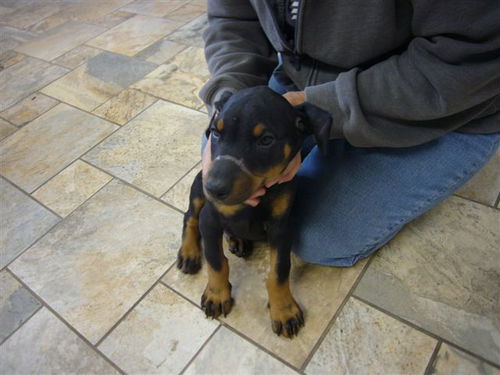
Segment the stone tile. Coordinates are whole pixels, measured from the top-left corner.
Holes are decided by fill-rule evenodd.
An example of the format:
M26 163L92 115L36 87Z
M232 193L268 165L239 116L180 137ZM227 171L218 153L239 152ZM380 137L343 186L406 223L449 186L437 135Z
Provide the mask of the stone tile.
M184 45L169 41L165 37L157 42L148 47L135 56L136 57L141 59L147 61L157 64L161 64L165 62L173 57L178 53L187 47Z
M97 114L105 118L121 125L123 125L129 121L138 114L157 100L156 98L133 89L126 89L119 94L118 96L114 97L97 108L93 113Z
M338 268L317 266L301 262L294 257L292 261L291 286L292 292L303 310L305 315L305 325L292 342L288 339L276 336L272 331L269 313L267 307L268 298L265 285L269 264L269 252L265 245L259 243L253 253L246 261L231 254L227 254L230 266L230 281L232 285L232 292L235 304L230 314L223 321L294 366L300 368L317 342L354 283L365 264L366 260L358 263L354 268ZM206 286L206 264L199 274L195 275L184 275L174 266L162 280L177 291L199 305L201 296ZM206 319L201 311L198 319Z
M78 160L46 183L33 193L33 197L48 207L61 216L65 217L101 188L113 178L109 175L91 166L84 162Z
M134 14L132 13L127 12L119 10L119 11L114 12L105 16L99 20L92 23L99 26L104 27L108 29L113 27L121 23L134 16Z
M206 7L193 3L188 3L173 11L167 14L167 18L177 21L186 22L190 21L195 18L199 16L206 11Z
M96 56L102 52L102 50L87 46L81 45L61 56L53 62L71 69L73 69L90 59Z
M1 71L19 62L24 59L24 55L21 54L11 50L8 51L0 52L0 71Z
M477 201L493 207L500 192L500 149L487 164L467 183L456 193L459 196Z
M93 343L97 342L165 272L175 259L179 241L179 229L182 224L182 215L138 191L118 181L112 181L81 206L20 257L9 268L67 321Z
M153 16L160 17L165 15L170 12L171 12L180 7L185 3L185 1L179 0L172 0L168 1L160 0L136 0L122 8L122 10L148 16Z
M60 16L56 14L50 16L39 21L39 22L35 23L28 28L28 31L38 34L42 34L58 26L62 25L68 21L68 19Z
M47 111L59 103L58 101L39 93L34 93L2 113L0 113L0 116L6 119L15 125L22 126L26 124Z
M47 374L119 374L104 358L99 355L46 308L43 308L3 344L0 353L0 372L4 374L32 374L36 373Z
M456 197L452 197L409 225L378 253L355 291L356 295L468 350L492 361L500 361L500 333L498 321L498 302L500 298L500 263L493 260L498 259L498 245L500 241L498 226L500 215L498 210Z
M128 374L178 374L182 370L219 325L217 321L206 319L197 319L200 310L161 284L157 284L150 292L103 342L98 348Z
M0 221L2 232L0 239L0 269L5 266L21 253L59 221L59 218L0 177L0 206L1 210Z
M457 375L500 375L500 370L488 364L483 361L468 354L445 343L443 343L434 362L431 366L429 373L439 375L446 375L450 374Z
M97 23L104 17L130 2L130 0L88 0L82 1L79 0L64 4L60 11L54 15L69 20L71 20L86 23Z
M69 21L59 26L52 28L38 37L16 48L16 51L48 61L52 60L60 56L76 47L82 43L103 32L105 29L98 26L85 24L73 21Z
M152 63L146 62L117 54L107 52L104 52L92 58L62 78L45 87L42 92L90 112L121 91L132 83L138 80L153 70L156 66Z
M17 129L18 128L1 119L0 120L0 141L16 131Z
M0 22L22 29L25 29L32 25L57 12L61 8L55 3L50 3L36 2L11 12L6 15L0 16Z
M196 357L183 374L189 375L200 374L228 374L248 375L253 374L257 375L268 374L291 374L299 374L265 352L242 338L225 327L221 327L218 331ZM237 355L228 355L228 347L232 353L237 353Z
M162 200L174 206L184 212L188 210L190 189L195 177L201 169L201 163L200 163L177 183L168 191L161 197Z
M157 197L161 196L165 192L200 160L200 155L199 147L201 136L208 119L204 114L170 103L158 101L107 139L84 156L83 159L120 178L139 187Z
M13 277L5 270L0 272L0 344L13 332L35 313L40 308L41 304L31 295L29 291L25 288Z
M168 40L170 40L178 43L202 48L204 46L204 42L202 36L203 32L207 26L208 22L206 13L202 15L185 25L180 28L173 33L169 35Z
M66 73L67 69L47 63L43 61L28 57L18 63L0 72L0 111L3 111L17 102L21 99L30 95L50 82L56 79Z
M305 374L361 374L365 373L376 374L423 374L429 361L437 342L432 338L357 300L351 298L346 304L310 361L305 370Z
M7 51L13 49L22 44L36 37L36 34L27 31L4 25L0 25L0 52Z
M117 126L99 118L63 104L59 104L2 142L0 146L0 173L9 179L27 192L32 192L38 187L116 129Z
M129 56L133 56L143 49L147 47L174 30L181 24L165 19L140 15L136 15L92 40L87 43L88 45Z
M209 78L210 75L205 61L203 49L195 47L189 47L175 56L172 60L165 64L160 66L143 79L132 86L132 87L170 101L194 108L200 108L204 104L198 96L199 91Z
M0 6L0 16L2 16L6 15L15 11L15 9L8 7Z

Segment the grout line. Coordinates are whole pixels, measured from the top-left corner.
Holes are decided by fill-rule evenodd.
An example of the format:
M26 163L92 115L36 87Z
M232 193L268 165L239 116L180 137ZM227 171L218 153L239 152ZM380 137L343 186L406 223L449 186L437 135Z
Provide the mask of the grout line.
M190 173L198 167L201 163L201 161L199 161L184 174L166 191L160 195L159 194L160 199L169 192L184 178Z
M118 367L114 362L103 353L99 350L86 338L77 330L71 325L45 301L26 284L14 273L9 269L7 269L10 274L13 277L39 300L43 307L47 308L51 313L63 323L98 355L104 359L121 374L125 374L125 372Z
M194 361L199 354L208 344L218 331L221 329L222 325L220 323L217 327L211 334L198 350L179 373L178 375L182 375L187 369Z
M441 347L442 342L440 339L436 344L436 345L429 359L429 361L424 372L424 375L431 375L433 371L433 367L439 351Z
M485 207L492 208L496 208L494 202L493 205L485 204L487 203L482 202L466 197L462 196L458 194L452 194L452 196L468 201L478 204ZM500 194L499 192L499 196L497 199L497 203L500 198Z
M354 282L333 316L323 331L321 335L304 361L300 369L301 372L305 372L305 370L315 353L324 340L326 336L331 329L344 307L347 302L353 295L354 291L366 272L368 268L372 262L375 256L373 253L368 259L367 263L360 272L358 276Z
M430 331L417 325L416 324L397 315L396 314L384 309L365 299L354 294L352 297L373 308L389 316L422 333L446 344L464 352L500 370L500 364L497 364L461 346L450 341L445 338L438 335Z
M4 338L4 340L0 342L0 346L2 345L12 336L23 326L34 316L43 308L43 304L41 303L33 296L37 301L39 304L38 308L24 321L15 329L8 335Z

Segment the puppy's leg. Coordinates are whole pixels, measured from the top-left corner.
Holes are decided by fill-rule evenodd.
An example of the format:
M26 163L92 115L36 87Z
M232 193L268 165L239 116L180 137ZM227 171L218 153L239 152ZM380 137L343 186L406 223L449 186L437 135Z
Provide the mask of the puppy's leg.
M183 272L189 274L195 274L201 269L201 251L200 242L199 219L200 212L205 202L205 198L203 192L201 170L195 178L191 187L189 202L189 207L184 216L182 239L181 247L178 252L177 263L177 267Z
M222 314L225 316L230 312L234 301L231 296L231 285L229 281L229 268L227 259L223 253L222 240L223 232L212 205L209 205L203 208L200 219L200 228L202 235L203 248L208 267L208 282L205 290L201 298L201 305L207 317L216 318Z
M228 248L230 252L239 257L246 258L250 256L253 250L253 242L249 240L245 240L235 236L225 233L225 237L228 243Z
M304 316L302 311L290 292L290 283L289 279L290 269L290 259L291 237L286 231L281 229L281 224L269 231L269 240L271 264L266 284L269 297L269 308L271 316L271 322L273 330L278 336L282 334L287 337L291 338L298 333L299 329L304 325Z

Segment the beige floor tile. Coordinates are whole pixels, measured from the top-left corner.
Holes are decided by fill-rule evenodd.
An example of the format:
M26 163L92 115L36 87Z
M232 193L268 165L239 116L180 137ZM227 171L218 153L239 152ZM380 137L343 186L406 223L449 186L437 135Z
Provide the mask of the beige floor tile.
M161 64L164 63L186 48L187 46L170 41L165 38L162 39L143 50L138 54L134 57L157 64Z
M86 23L97 23L104 17L130 2L130 0L87 0L83 1L75 1L64 4L60 11L54 15L69 20L71 20Z
M122 8L122 10L139 14L150 16L154 16L159 17L163 16L172 11L182 6L186 1L176 0L165 1L163 0L136 0Z
M26 124L47 111L59 103L58 101L40 93L34 93L2 113L0 113L0 116L6 119L15 125L22 126Z
M59 16L57 12L56 14L55 14L43 19L36 23L32 25L28 28L29 31L38 34L42 34L58 26L60 26L67 22L68 22L68 18Z
M188 22L198 17L205 12L206 12L206 8L197 4L193 3L188 3L173 11L168 13L166 17L173 20L185 22Z
M116 129L118 127L104 120L63 104L59 104L6 139L0 145L0 173L28 192L32 192L38 187Z
M126 89L117 96L112 98L94 110L93 113L119 124L123 125L137 115L156 101L157 99L149 95L133 89Z
M119 10L117 11L109 14L94 22L92 23L101 26L106 28L109 29L121 23L134 16L134 13L131 13L124 11Z
M19 129L6 121L0 119L0 141L13 133L17 130Z
M4 374L108 374L119 374L104 358L100 356L46 308L43 308L3 344L0 353L0 372Z
M200 310L164 286L160 284L154 287L150 292L103 342L98 348L128 374L177 374L182 370L219 325L217 321L197 318Z
M33 313L39 309L41 305L31 293L25 288L9 273L5 270L0 272L0 345L13 332L27 320L31 317Z
M498 314L500 262L497 261L500 236L498 229L500 214L498 210L457 197L452 197L409 225L378 253L355 291L356 295L456 344L493 361L500 361L500 331L498 323Z
M459 196L477 201L493 207L500 192L500 149L487 164L466 184L456 193Z
M29 57L27 57L18 63L0 72L0 111L3 111L22 99L30 95L50 82L65 74L68 70L64 68L50 64L40 60Z
M174 206L184 212L188 210L190 189L194 179L201 169L201 164L199 164L168 191L160 198L164 201Z
M24 43L36 37L36 34L30 32L5 25L0 25L0 52L5 52L11 50Z
M66 320L90 341L95 344L157 280L174 261L179 243L179 229L182 224L182 215L159 202L118 181L112 181L81 206L14 262L10 269Z
M15 10L16 9L7 7L1 6L0 7L0 16L2 16L6 15L15 11Z
M96 56L102 52L102 50L87 46L81 45L66 53L55 60L54 59L54 63L61 65L68 68L73 69L90 59Z
M133 56L142 50L176 29L180 24L176 22L165 19L140 15L136 15L92 40L87 43L88 45L129 56Z
M36 2L21 8L0 17L0 22L4 23L17 28L24 29L29 28L30 26L59 11L60 7L57 3L53 2L51 3L45 2Z
M235 305L229 315L222 320L240 332L254 340L286 361L297 367L302 365L346 296L365 264L366 260L359 263L354 268L339 268L315 266L301 262L294 258L291 277L291 286L293 295L304 311L306 321L298 336L291 340L277 336L272 332L269 314L267 307L267 293L265 285L269 264L268 251L265 246L259 245L249 259L245 260L229 254L230 278ZM163 281L198 304L206 285L206 265L204 265L200 273L196 275L184 275L176 268L171 269L163 279ZM204 319L204 314L200 312L199 319Z
M432 338L359 301L351 298L344 307L312 358L305 370L306 374L402 374L423 374L430 359L437 342Z
M84 162L77 160L75 162L38 189L32 195L42 203L64 218L65 217L101 188L113 178L111 176L95 168Z
M19 62L24 59L25 56L21 54L11 50L8 51L0 52L0 71L1 71Z
M229 330L225 327L221 327L197 356L195 360L191 363L184 373L185 375L203 374L234 375L232 374L245 375L273 375L277 374L284 375L299 374L270 355ZM228 353L229 347L231 355Z
M445 343L443 343L434 362L431 366L429 374L442 375L500 375L500 370L488 364L483 361L468 354Z
M103 32L106 29L95 25L85 24L73 21L70 21L59 26L52 28L38 37L16 48L16 51L48 61L52 60L60 56L76 47L82 43Z
M60 220L58 217L25 194L7 182L2 178L0 178L0 225L1 229L0 244L0 268L2 268L10 262L50 229L54 225Z
M151 63L109 52L102 52L60 79L45 87L42 92L87 111L92 111L131 84L143 77L157 66Z
M87 154L83 159L136 186L158 197L164 193L190 169L199 161L200 155L199 147L203 130L207 121L206 115L174 104L162 101L158 101Z
M180 28L173 33L168 36L168 40L170 40L178 43L202 48L204 46L204 42L202 37L203 31L206 29L208 22L206 13L202 15L193 20Z
M203 49L195 47L189 47L176 55L176 56L150 73L145 78L133 85L132 87L170 101L194 108L198 108L204 104L198 96L198 92L208 79L209 75L208 69L205 61Z

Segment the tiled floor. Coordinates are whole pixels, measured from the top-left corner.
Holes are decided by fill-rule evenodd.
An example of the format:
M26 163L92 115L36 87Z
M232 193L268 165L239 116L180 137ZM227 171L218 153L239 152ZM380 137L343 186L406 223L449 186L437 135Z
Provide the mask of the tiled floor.
M236 305L228 317L208 321L198 306L207 275L186 276L174 267L189 185L200 167L199 140L208 119L197 92L209 76L203 55L201 34L207 22L204 0L94 0L80 1L0 0L0 214L1 218L0 297L0 373L199 374L500 374L500 212L498 207L500 186L500 153L458 193L411 224L377 254L353 267L344 269L312 266L293 258L292 288L305 310L306 326L294 341L277 337L270 331L264 283L268 263L266 249L262 246L246 261L230 255L231 279Z

